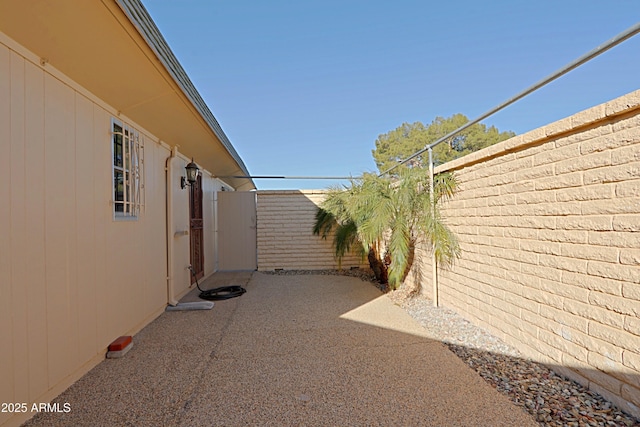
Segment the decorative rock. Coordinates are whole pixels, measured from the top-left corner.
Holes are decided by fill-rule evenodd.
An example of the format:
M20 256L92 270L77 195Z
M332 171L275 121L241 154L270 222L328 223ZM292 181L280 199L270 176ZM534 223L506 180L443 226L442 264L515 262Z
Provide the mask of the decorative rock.
M431 301L421 298L414 298L402 301L400 305L415 319L434 334L433 338L442 341L463 361L500 392L508 396L516 405L521 406L531 413L541 426L612 426L621 427L640 426L640 420L613 408L610 402L575 382L560 376L545 366L522 358L516 350L482 329L475 326L451 310L440 307L432 307Z

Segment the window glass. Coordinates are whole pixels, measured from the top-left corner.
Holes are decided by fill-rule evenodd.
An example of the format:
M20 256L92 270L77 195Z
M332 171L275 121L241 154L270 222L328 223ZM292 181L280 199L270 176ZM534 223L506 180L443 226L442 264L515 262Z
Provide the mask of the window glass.
M122 127L114 123L113 134L113 154L114 156L113 163L115 167L123 167L123 148L122 131Z
M122 171L114 170L114 192L115 212L124 212L124 184Z
M137 131L126 124L120 123L114 119L112 126L112 146L113 162L112 166L113 180L113 198L114 214L115 218L137 218L141 210L143 198L143 192L144 186L142 180L143 175L142 170L144 161L142 139Z

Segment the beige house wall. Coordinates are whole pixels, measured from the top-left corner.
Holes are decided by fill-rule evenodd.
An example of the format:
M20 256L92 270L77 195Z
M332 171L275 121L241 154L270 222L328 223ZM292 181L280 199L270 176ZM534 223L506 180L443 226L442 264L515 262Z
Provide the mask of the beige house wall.
M192 160L179 154L171 162L171 177L168 184L172 186L172 226L170 231L172 246L172 268L174 288L174 299L178 299L192 289L191 282L191 274L188 267L191 263L190 258L190 235L189 188L181 189L181 177L185 176L185 167ZM204 277L200 281L205 279L217 270L216 217L215 201L218 193L224 187L229 190L230 186L213 177L207 170L202 171L203 215ZM158 230L164 238L166 227ZM164 164L162 170L164 182Z
M320 203L324 200L326 192L321 190L276 190L272 191L257 191L257 229L258 271L281 269L287 270L306 269L318 270L338 268L338 263L334 256L331 239L324 240L318 236L314 236L312 232L315 221L315 214ZM368 262L355 255L349 255L342 260L341 267L347 269L353 267L368 268Z
M180 189L180 177L188 160L179 155L172 160L170 183L173 193L171 243L173 247L173 296L167 293L166 161L170 154L168 146L78 85L50 65L42 66L36 57L0 32L0 216L0 397L0 402L48 402L104 358L107 346L120 335L133 335L163 311L169 298L178 298L189 290L189 236L178 233L189 228L188 191ZM137 220L113 220L111 122L115 117L136 127L144 138L144 206ZM205 224L205 276L215 271L215 222L213 201L222 184L205 171L203 179ZM17 425L34 413L21 414L0 413L0 425Z
M462 255L452 268L439 270L439 298L442 305L450 307L518 348L524 356L546 363L604 396L628 412L640 417L640 90L438 167L435 172L454 171L460 183L459 191L453 200L443 205L443 215L461 242ZM419 266L423 293L432 296L430 255L423 250ZM409 277L415 278L416 268Z

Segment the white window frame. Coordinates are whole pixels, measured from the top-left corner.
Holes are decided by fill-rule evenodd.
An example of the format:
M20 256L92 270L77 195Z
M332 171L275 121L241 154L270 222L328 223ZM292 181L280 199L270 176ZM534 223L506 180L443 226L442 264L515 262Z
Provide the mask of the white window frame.
M137 220L144 209L144 137L133 126L112 117L111 124L111 144L112 196L113 216L114 220Z

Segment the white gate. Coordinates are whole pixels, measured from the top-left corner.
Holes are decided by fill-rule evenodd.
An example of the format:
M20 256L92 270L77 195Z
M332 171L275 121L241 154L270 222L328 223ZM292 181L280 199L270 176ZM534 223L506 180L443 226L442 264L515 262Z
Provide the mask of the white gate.
M217 193L218 264L218 271L257 270L257 262L256 192L247 192L237 191L235 192L221 192Z

